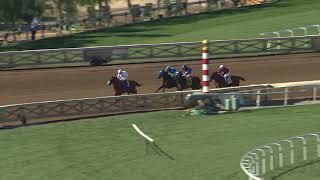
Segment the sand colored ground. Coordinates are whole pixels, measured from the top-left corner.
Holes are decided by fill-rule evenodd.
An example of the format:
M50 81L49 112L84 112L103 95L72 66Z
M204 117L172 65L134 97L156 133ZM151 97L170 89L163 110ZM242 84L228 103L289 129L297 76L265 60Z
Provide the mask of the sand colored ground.
M129 72L129 79L133 79L143 84L138 90L139 93L152 93L160 86L161 81L157 79L157 74L159 70L167 65L172 65L180 68L180 64L189 64L194 70L194 74L200 77L201 67L201 60L196 61L165 63L150 63L131 65L103 66L97 67L61 68L53 69L24 70L8 71L0 71L0 82L1 86L0 91L1 96L0 101L0 105L41 101L56 100L76 98L84 98L113 95L113 88L106 85L106 81L112 76L116 74L117 69L121 68ZM272 83L287 82L316 80L320 79L320 53L309 53L305 54L300 54L273 56L254 57L246 58L220 59L211 60L210 63L211 72L217 69L218 65L222 63L230 67L233 74L243 76L247 81L242 82L241 85L265 83ZM211 83L211 88L214 88L213 83Z

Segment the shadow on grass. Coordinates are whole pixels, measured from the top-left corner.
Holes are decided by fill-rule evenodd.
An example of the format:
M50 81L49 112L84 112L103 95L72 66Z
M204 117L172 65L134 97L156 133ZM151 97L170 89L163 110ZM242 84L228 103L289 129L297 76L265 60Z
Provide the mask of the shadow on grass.
M156 153L161 156L162 155L164 155L171 160L175 160L173 157L166 152L159 146L154 142L155 143L151 143L149 144ZM148 155L148 150L147 153Z
M317 160L303 164L289 169L277 175L272 177L272 180L275 180L280 177L287 174L288 173L289 173L297 169L312 165L320 162L320 159Z
M198 21L215 18L218 18L222 16L225 16L237 14L238 15L243 13L247 13L263 9L276 8L282 8L292 6L288 3L287 2L283 3L278 3L264 4L252 6L235 8L236 9L227 9L216 11L206 12L198 14L185 16L175 17L164 19L157 20L153 22L145 22L140 25L153 27L165 25L172 25L187 24L194 23Z
M116 35L114 36L121 37L169 37L173 35L165 34L119 34L121 35Z
M104 29L100 31L96 31L96 33L102 33L106 32L111 33L130 33L134 32L134 33L150 31L157 30L159 29L153 28L144 29L140 27L141 28L137 28L140 26L135 24L130 24L132 25L126 25L119 27L112 28L108 29Z

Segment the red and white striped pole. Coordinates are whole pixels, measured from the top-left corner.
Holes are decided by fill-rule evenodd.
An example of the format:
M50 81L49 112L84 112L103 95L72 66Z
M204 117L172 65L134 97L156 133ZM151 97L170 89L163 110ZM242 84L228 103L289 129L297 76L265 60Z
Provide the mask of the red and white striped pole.
M202 55L202 81L203 89L203 93L208 93L209 91L209 75L208 58L208 40L204 40L203 42Z

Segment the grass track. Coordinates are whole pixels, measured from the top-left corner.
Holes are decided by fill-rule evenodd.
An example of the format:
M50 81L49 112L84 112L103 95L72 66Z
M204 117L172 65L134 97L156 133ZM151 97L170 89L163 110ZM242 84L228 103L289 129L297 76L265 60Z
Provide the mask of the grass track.
M229 180L243 180L247 179L240 170L239 162L242 155L253 148L268 143L297 135L320 131L320 105L250 111L214 116L182 116L183 111L171 111L125 115L86 120L27 127L0 131L0 158L1 180L45 180L74 180L89 179L100 180L104 179L121 180L127 179L132 180L202 180L206 179ZM144 142L130 125L135 122L144 132L157 141L160 148L175 159L173 161L164 155L160 156L153 152L146 156ZM288 173L280 177L285 180L287 175L290 180L299 180L299 176ZM308 180L320 177L319 170L316 175L309 174Z
M242 9L226 10L218 12L206 13L195 15L162 20L154 22L147 22L136 25L130 25L109 29L101 30L97 32L76 34L70 37L49 39L31 43L25 43L13 48L5 49L0 50L12 50L35 49L51 48L78 47L105 45L136 44L149 43L198 41L207 38L212 40L216 39L229 39L252 38L259 37L259 34L263 32L276 31L303 26L315 24L319 24L320 8L320 0L281 0L279 3Z

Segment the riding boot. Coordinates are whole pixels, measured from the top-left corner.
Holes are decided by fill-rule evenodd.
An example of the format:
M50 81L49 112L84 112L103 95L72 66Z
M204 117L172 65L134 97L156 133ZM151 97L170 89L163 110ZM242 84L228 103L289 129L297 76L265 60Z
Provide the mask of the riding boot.
M128 80L125 80L126 85L129 90L130 86L128 85L130 85Z
M187 77L187 84L191 86L192 85L192 81L191 77Z
M231 84L232 82L232 81L231 77L227 77L228 84Z

